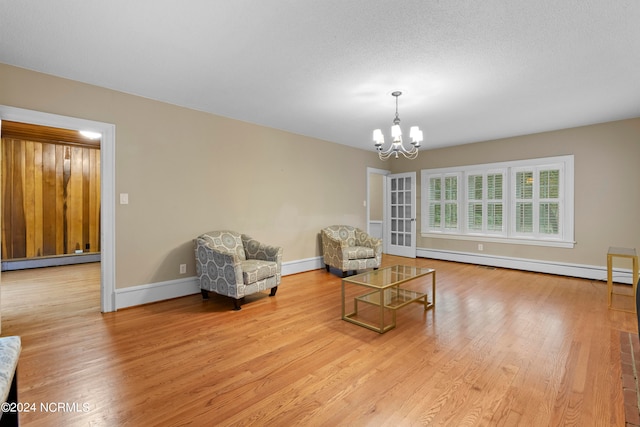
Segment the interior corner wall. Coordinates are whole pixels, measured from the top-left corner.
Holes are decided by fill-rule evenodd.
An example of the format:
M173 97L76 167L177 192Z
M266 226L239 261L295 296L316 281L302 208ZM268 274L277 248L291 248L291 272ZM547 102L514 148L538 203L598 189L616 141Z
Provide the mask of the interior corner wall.
M195 276L193 239L201 233L217 229L231 229L249 234L259 240L284 247L283 262L312 258L320 256L319 230L327 225L344 223L366 228L366 191L367 167L378 167L382 164L375 153L226 118L74 81L0 64L0 104L25 109L115 124L116 130L116 194L129 193L129 204L116 206L115 218L116 228L116 288L121 289L181 279L179 264L187 264L187 276Z
M478 241L421 237L418 231L417 246L422 248L490 256L602 267L606 265L606 256L609 246L640 248L640 128L640 118L630 119L548 132L439 149L421 151L418 159L412 161L402 160L394 161L391 165L393 173L416 171L418 176L418 221L420 217L420 170L425 169L489 163L574 154L575 170L575 245L572 249L483 242L483 252L478 251Z

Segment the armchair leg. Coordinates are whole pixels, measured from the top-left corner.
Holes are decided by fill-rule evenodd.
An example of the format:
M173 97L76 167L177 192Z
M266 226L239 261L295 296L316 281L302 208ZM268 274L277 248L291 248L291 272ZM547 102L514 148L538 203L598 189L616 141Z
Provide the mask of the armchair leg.
M278 286L277 288L277 286L272 288L271 289L269 296L275 296L277 291Z
M208 291L204 289L201 289L201 293L203 300L208 300L209 298Z
M325 264L325 268L327 272L330 272L330 266L327 264Z
M348 271L342 271L342 278L346 278L348 274Z
M236 311L237 311L241 310L240 301L239 299L235 299L234 297L233 302L234 306L233 310Z

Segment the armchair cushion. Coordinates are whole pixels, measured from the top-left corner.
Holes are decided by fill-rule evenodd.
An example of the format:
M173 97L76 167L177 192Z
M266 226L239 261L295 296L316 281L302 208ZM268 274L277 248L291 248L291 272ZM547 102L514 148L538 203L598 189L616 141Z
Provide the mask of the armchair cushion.
M347 259L352 260L366 258L373 258L375 255L373 247L355 246L350 246L352 247L347 247L343 249L345 255Z
M275 262L252 259L250 260L241 261L242 275L244 284L248 285L275 275L277 274L277 266Z

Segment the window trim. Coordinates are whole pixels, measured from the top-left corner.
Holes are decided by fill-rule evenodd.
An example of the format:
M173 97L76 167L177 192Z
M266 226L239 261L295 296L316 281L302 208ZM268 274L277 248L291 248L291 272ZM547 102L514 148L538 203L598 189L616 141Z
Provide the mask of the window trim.
M421 222L420 233L422 237L458 240L468 240L526 245L571 248L575 247L574 234L574 155L559 156L512 161L421 170L421 200L420 204L421 214ZM561 204L560 215L560 232L558 236L538 233L534 236L514 234L515 226L513 222L513 211L515 204L514 170L518 169L529 168L533 169L535 174L550 167L560 168L561 183L559 200ZM476 230L468 230L468 175L483 175L483 182L486 182L486 175L496 173L496 171L503 173L503 232L488 232L485 228L480 232ZM428 187L429 179L436 175L444 176L458 174L458 218L459 222L457 230L441 230L437 231L429 229L429 200ZM482 222L486 223L486 211L484 211ZM483 193L483 200L486 207L487 197ZM533 209L538 209L538 203Z

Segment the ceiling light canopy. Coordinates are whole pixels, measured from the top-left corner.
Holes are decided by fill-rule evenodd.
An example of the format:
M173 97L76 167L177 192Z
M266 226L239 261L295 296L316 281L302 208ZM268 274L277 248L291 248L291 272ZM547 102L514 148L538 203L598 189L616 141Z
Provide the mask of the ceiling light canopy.
M373 131L373 138L375 146L381 160L386 160L393 155L397 159L401 153L405 158L412 159L417 158L420 144L423 140L423 133L418 126L411 126L409 134L411 141L411 146L407 149L403 144L402 135L402 131L400 127L400 120L398 112L398 97L403 93L400 91L395 91L390 94L396 98L396 112L391 129L392 143L388 148L384 149L384 136L380 128Z

